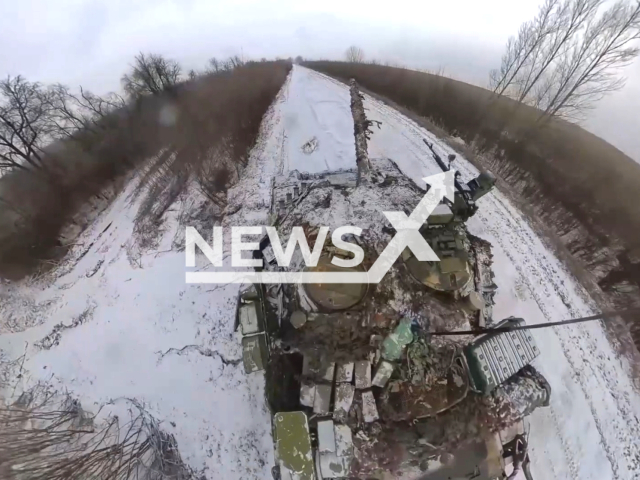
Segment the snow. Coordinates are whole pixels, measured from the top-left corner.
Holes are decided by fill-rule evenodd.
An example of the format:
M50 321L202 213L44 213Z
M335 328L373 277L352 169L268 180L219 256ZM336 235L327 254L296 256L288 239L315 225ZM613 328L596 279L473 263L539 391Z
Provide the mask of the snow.
M260 374L246 375L242 365L240 340L233 331L238 286L186 285L185 280L185 257L183 252L172 250L174 239L183 233L178 221L181 205L176 203L166 214L161 241L153 250L138 252L133 241L134 221L140 202L131 198L136 182L131 182L110 207L79 240L80 244L70 257L79 258L85 246L92 245L88 252L50 286L25 282L11 285L3 292L0 314L27 320L21 325L15 320L10 333L3 327L0 343L1 357L12 360L21 356L28 345L22 380L15 380L0 395L6 398L42 380L80 399L84 408L95 413L106 403L120 399L137 399L161 423L161 427L176 438L182 458L190 467L209 478L248 479L270 478L273 459L270 416L264 400L264 377ZM278 111L274 109L263 126L262 141L253 152L245 177L228 195L243 209L227 219L235 224L264 223L269 199L269 183L275 167L267 168L257 160L276 157L268 153L279 149L283 123ZM76 327L59 329L59 343L47 349L36 346L60 323ZM182 205L200 200L195 192ZM86 312L83 322L73 322Z
M342 168L353 168L355 164L355 143L353 133L353 121L351 116L349 91L339 84L326 81L320 74L295 66L296 73L292 77L288 94L288 100L283 107L286 129L286 144L284 150L284 170L297 170L311 173ZM311 142L310 148L303 148L307 142ZM306 154L304 150L311 151Z
M40 325L21 332L0 336L0 348L12 358L22 354L25 342L29 342L31 354L24 363L26 374L25 387L43 379L60 389L65 388L81 400L86 409L96 412L104 402L122 398L134 398L143 403L151 414L162 421L162 428L175 435L183 458L192 468L218 478L265 478L271 460L270 421L263 400L263 379L258 376L245 376L242 366L224 365L223 360L240 359L241 351L233 334L233 316L237 291L234 287L222 288L215 291L199 286L186 285L184 281L184 255L178 252L162 253L148 252L140 258L141 267L134 266L128 259L126 250L131 240L135 207L128 204L125 191L86 237L91 238L112 221L112 226L70 273L58 279L55 285L40 292L32 292L39 302L50 299L56 303ZM59 344L48 349L38 349L34 344L45 336L60 322L68 324L88 308L94 310L81 325L62 331ZM187 345L197 345L201 351L209 350L219 352L219 356L205 356L195 349L161 355L172 348L180 349ZM171 232L163 240L157 251L171 249ZM85 273L102 261L102 268L88 279Z
M1 394L7 397L40 381L47 381L79 398L86 409L96 411L107 401L136 397L161 423L161 428L175 435L183 460L209 478L268 479L273 461L270 417L264 401L264 377L259 374L245 375L240 362L241 347L233 328L238 286L186 285L184 254L173 247L182 234L178 211L198 195L174 205L166 215L161 242L152 251L136 251L132 233L139 201L131 198L132 182L81 238L66 267L50 286L46 280L5 285L0 296L0 362L17 359L27 351L20 380L14 376ZM617 357L598 322L534 331L542 353L535 363L553 386L551 407L537 410L531 418L530 442L533 478L597 480L638 478L640 474L640 399L627 373L626 360ZM263 225L267 223L271 180L276 174L295 169L312 172L356 166L348 87L315 72L296 66L264 121L261 137L241 182L230 191L226 225ZM520 316L533 324L593 313L595 305L573 277L551 253L513 205L497 191L480 200L480 210L469 224L471 232L492 242L498 291L495 317ZM390 107L366 95L365 104L369 118L383 122L369 143L370 157L390 157L414 181L439 170L422 138L432 141L443 157L452 152L445 143ZM469 162L459 156L455 164L466 181L478 174ZM59 328L49 341L38 345L60 322L70 328ZM83 249L94 242L86 255L76 261Z

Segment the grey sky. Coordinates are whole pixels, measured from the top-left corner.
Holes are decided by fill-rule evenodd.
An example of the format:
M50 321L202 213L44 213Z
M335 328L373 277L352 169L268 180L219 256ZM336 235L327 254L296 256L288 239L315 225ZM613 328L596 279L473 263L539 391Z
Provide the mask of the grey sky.
M0 5L0 74L21 74L32 80L64 83L74 86L81 84L99 94L120 88L119 80L138 51L161 53L179 60L185 68L202 68L209 57L242 54L246 58L303 56L317 58L340 58L350 43L361 46L369 58L393 61L412 67L435 69L443 67L447 75L478 84L486 83L488 69L499 65L503 46L508 37L516 32L520 24L534 15L541 0L506 0L410 1L404 0L382 1L324 0L316 4L291 0L258 1L252 0L219 1L215 0L105 0L91 1L69 0L23 0L19 2L4 0ZM640 151L640 62L627 69L629 80L624 90L603 101L585 125L640 162Z

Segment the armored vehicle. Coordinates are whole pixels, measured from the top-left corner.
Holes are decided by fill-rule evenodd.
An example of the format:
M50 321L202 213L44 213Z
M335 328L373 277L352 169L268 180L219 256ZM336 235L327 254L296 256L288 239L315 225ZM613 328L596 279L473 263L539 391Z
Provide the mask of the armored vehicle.
M540 352L528 330L490 332L493 326L522 326L525 320L512 318L494 323L492 312L495 291L490 244L469 234L464 223L478 210L477 200L491 189L496 180L487 172L466 183L441 159L435 146L428 144L443 173L431 178L432 185L419 185L408 179L391 159L368 159L367 139L371 132L362 104L362 97L353 81L351 91L357 162L353 169L311 174L295 171L274 178L272 186L272 232L261 240L259 254L263 261L262 272L291 274L293 280L247 286L239 297L237 326L242 335L244 365L248 374L265 370L266 397L273 416L273 434L276 456L273 478L285 480L350 479L501 479L514 476L521 469L529 476L525 420L534 409L547 404L551 392L546 380L529 364ZM282 246L293 236L310 240L289 253L288 266L281 266L287 253ZM440 335L452 331L478 331L484 334ZM437 258L419 246L428 245Z

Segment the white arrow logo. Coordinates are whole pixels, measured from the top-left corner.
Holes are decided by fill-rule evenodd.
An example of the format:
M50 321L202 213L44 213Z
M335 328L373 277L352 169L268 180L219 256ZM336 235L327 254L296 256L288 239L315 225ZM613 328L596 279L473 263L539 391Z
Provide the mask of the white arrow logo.
M243 272L186 272L186 283L375 283L379 283L405 249L409 248L419 261L439 261L438 257L420 233L419 230L444 197L454 202L454 183L455 171L449 171L423 178L430 187L409 217L403 212L392 211L383 213L397 232L368 272L257 272L253 271Z
M420 233L419 230L444 197L453 202L454 196L454 171L449 171L423 178L430 188L408 218L404 212L383 212L392 225L396 229L397 233L381 254L368 272L369 283L379 283L405 249L409 248L419 261L439 261L438 257Z

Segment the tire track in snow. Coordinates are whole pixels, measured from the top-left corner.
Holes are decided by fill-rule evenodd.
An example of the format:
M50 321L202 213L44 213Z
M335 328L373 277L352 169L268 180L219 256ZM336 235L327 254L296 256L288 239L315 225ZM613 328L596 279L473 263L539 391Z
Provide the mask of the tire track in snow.
M546 319L550 319L551 314L546 307L545 303L530 280L530 268L524 268L518 264L519 257L512 254L507 250L505 250L507 256L513 263L516 270L523 279L535 301ZM572 459L571 450L572 450L570 441L566 438L565 434L558 426L562 424L556 409L552 404L550 413L554 421L554 428L560 439L565 455L567 462L573 478L580 478L576 466L576 462ZM575 366L571 361L566 352L566 344L561 340L564 355L571 366L570 374L573 381L577 383L578 379L575 370ZM607 452L607 457L615 474L616 468L614 468L615 462L612 458L604 441L604 437L601 430L598 429L600 436L599 443ZM523 245L509 237L511 245L515 247ZM592 404L589 405L592 415L595 413ZM499 243L504 249L504 243L500 241ZM583 393L587 399L586 395L583 388Z

